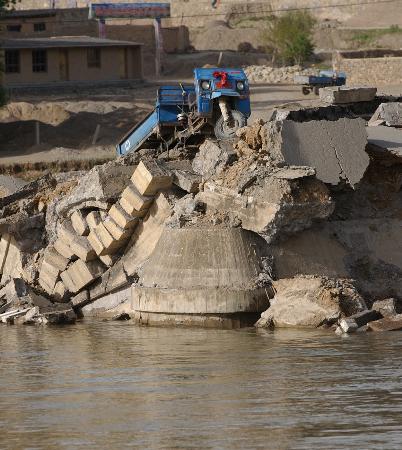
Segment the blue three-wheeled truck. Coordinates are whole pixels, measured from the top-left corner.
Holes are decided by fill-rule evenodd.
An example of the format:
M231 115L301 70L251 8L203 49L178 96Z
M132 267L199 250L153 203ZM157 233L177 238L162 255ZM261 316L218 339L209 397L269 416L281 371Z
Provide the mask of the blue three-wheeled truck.
M236 130L246 125L250 114L250 97L249 84L244 71L240 69L199 68L194 70L194 84L179 84L175 86L163 86L158 89L155 109L141 122L132 128L121 140L117 146L117 153L121 155L144 148L151 148L163 150L168 150L177 146L198 145L208 136L214 135L219 140L234 138Z

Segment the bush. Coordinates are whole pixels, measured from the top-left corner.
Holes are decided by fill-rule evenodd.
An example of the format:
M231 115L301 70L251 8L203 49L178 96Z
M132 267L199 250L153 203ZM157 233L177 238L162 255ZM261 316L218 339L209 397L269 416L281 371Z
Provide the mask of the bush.
M292 64L303 64L312 55L314 48L312 40L312 34L315 23L315 20L309 12L299 11L285 13L283 16L269 18L267 29L263 33L263 39L265 44L266 50L272 52L273 58L273 62L279 59L281 63Z

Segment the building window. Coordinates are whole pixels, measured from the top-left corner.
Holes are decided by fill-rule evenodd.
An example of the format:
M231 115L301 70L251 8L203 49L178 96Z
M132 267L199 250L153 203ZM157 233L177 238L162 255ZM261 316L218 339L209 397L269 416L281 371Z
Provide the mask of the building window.
M19 73L20 71L20 55L18 50L6 50L5 53L5 72L8 73Z
M11 25L7 25L7 31L10 32L21 32L21 25L19 24L9 24Z
M41 32L46 31L46 24L42 22L40 23L34 23L34 32Z
M34 50L32 53L32 71L35 72L47 72L47 54L46 50Z
M101 49L99 48L88 48L87 51L87 60L88 68L100 68L101 66Z

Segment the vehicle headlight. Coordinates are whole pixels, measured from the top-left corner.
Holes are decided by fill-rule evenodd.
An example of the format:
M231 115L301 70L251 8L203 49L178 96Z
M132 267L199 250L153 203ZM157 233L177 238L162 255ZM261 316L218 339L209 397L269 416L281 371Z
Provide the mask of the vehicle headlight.
M244 90L245 86L243 82L240 81L236 83L237 89L240 91Z
M209 90L211 85L210 86L210 82L206 80L205 80L201 82L201 86L203 90Z

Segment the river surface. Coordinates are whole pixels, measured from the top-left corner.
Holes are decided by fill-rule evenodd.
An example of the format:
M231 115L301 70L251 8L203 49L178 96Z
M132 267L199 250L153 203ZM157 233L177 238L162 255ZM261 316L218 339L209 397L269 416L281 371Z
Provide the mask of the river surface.
M0 326L0 449L175 449L179 448L216 449L402 449L402 332L361 334L343 338L329 332L283 330L272 333L246 329L233 331L138 327L128 322L87 322L65 327Z

